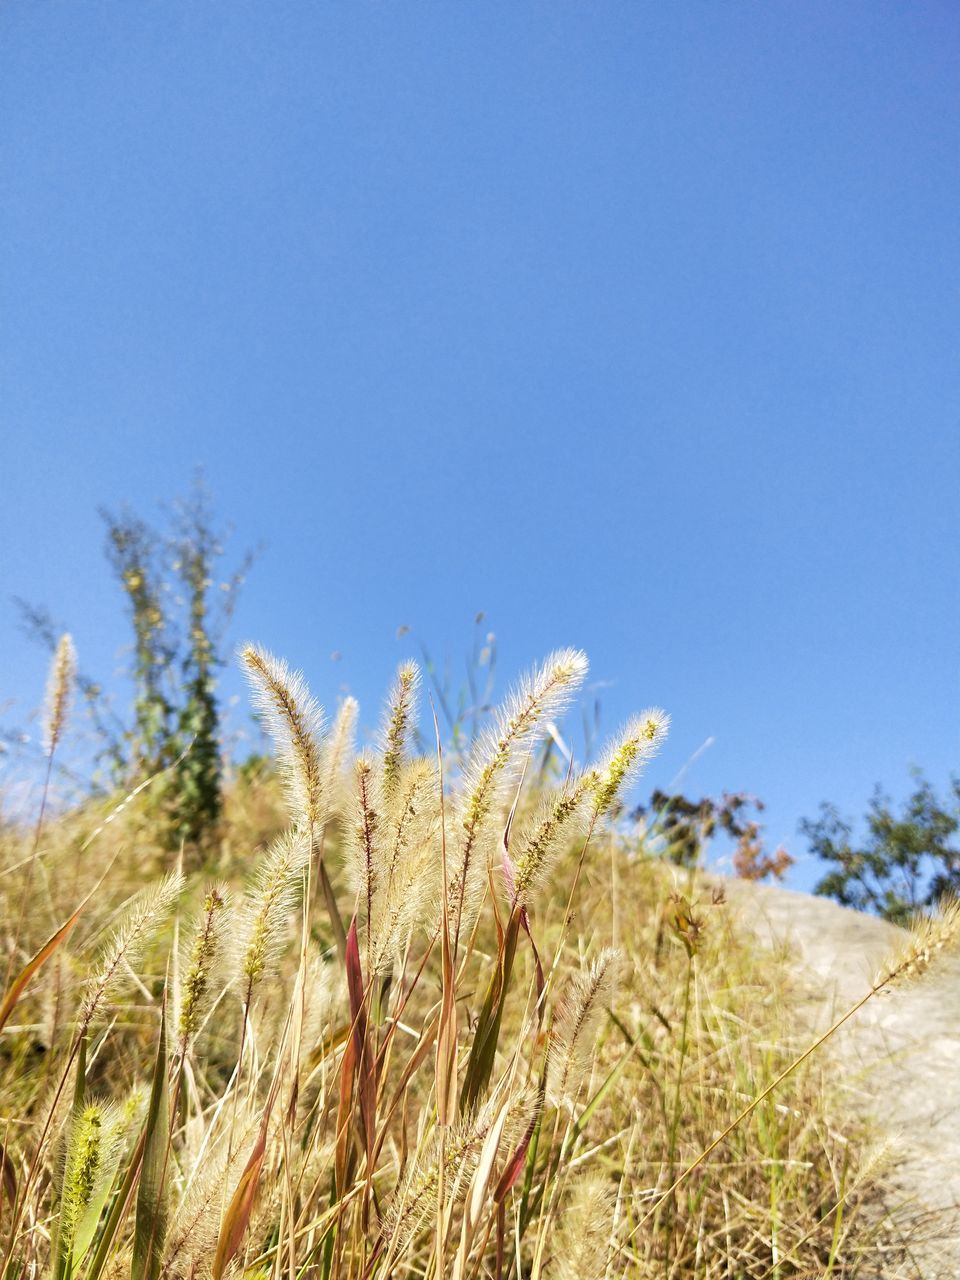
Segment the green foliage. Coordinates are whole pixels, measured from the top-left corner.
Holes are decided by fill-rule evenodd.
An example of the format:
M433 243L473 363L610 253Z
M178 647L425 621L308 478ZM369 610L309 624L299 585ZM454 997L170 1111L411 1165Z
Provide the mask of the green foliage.
M199 476L190 495L174 503L169 532L161 534L135 514L101 512L107 527L107 556L125 595L134 637L132 674L135 686L134 720L126 763L138 777L165 769L180 760L175 773L158 795L166 813L167 843L202 845L221 817L221 756L215 672L224 662L218 646L251 558L248 554L239 570L216 586L218 599L213 599L216 566L223 554L222 539L214 527L208 493Z
M159 529L132 511L100 511L106 530L105 553L112 572L122 590L132 634L129 674L133 684L133 708L129 721L115 713L100 683L81 673L75 679L94 735L92 786L132 786L144 778L177 766L162 783L151 788L151 803L156 811L158 833L167 848L205 845L216 828L222 814L220 716L216 692L218 670L224 665L223 637L253 555L247 552L235 573L217 577L225 540L214 524L208 492L199 476L189 494L173 503ZM29 636L53 653L62 631L46 610L18 600L22 627Z
M872 912L898 924L906 924L914 913L936 902L944 893L960 891L960 844L955 838L960 830L960 779L952 779L948 796L942 800L928 781L918 774L914 791L896 812L890 799L877 787L865 816L866 834L855 837L853 824L841 817L835 805L824 803L818 818L802 820L800 828L810 842L811 851L833 867L815 887L815 892L835 899L843 905Z

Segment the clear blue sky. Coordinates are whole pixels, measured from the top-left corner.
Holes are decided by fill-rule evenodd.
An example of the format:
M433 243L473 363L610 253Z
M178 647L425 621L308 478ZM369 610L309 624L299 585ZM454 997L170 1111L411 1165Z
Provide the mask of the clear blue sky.
M11 595L44 602L71 625L87 669L109 674L124 636L117 593L104 566L96 507L129 501L147 515L202 466L238 544L266 542L234 629L302 663L326 703L347 683L375 719L380 692L409 645L394 635L407 622L441 654L465 650L475 610L486 610L510 673L559 644L583 645L600 681L607 725L653 701L673 713L673 739L652 780L664 784L711 735L685 783L692 793L747 788L768 800L769 836L800 852L795 823L828 796L859 813L876 779L902 794L913 762L941 783L960 762L958 499L960 475L960 9L951 2L619 3L48 3L8 0L0 9L0 699L27 710L42 687L47 661L18 635Z

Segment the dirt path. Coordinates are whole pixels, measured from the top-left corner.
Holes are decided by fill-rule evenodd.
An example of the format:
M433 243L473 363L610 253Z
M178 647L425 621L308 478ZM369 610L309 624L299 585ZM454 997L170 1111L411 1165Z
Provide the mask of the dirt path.
M892 1214L904 1233L915 1238L909 1261L890 1265L878 1280L960 1280L960 958L954 958L925 982L873 998L855 1017L833 1050L842 1055L844 1075L854 1077L854 1102L895 1145L896 1163L892 1191ZM812 1020L826 1028L832 1016L853 1004L868 988L882 961L904 936L896 927L821 899L776 888L731 882L728 889L732 907L767 941L794 944L817 998L812 1002Z

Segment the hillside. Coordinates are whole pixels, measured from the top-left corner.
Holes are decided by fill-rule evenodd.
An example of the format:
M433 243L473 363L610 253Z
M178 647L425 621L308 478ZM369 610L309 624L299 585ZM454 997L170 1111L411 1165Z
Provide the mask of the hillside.
M960 1267L960 961L956 955L926 981L894 991L868 1003L834 1041L832 1052L839 1056L854 1108L876 1125L878 1134L893 1145L894 1169L886 1204L908 1243L911 1261L891 1265L882 1275L887 1279L956 1280ZM795 947L811 997L805 1009L813 1028L822 1027L863 995L883 958L903 940L903 931L885 922L808 895L736 881L728 887L732 905L767 944Z

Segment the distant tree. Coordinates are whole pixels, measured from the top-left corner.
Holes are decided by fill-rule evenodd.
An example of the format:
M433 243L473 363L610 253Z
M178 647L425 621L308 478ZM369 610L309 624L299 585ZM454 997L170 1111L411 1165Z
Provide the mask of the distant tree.
M644 822L662 842L665 856L678 866L689 867L700 864L706 843L719 831L734 841L733 864L736 874L742 879L759 880L767 878L782 879L794 860L782 846L768 854L763 842L761 824L757 815L764 811L763 801L744 793L723 793L719 799L707 798L693 801L680 794L669 794L658 790L653 792L648 804L637 808L632 817Z
M810 843L811 851L833 867L814 888L816 893L834 898L843 905L875 913L897 924L905 924L915 912L931 905L946 892L960 892L960 779L952 778L948 797L941 799L928 781L918 774L915 789L896 812L890 799L877 787L865 817L865 833L855 836L853 824L841 817L834 804L823 803L818 818L803 820L799 827Z
M168 509L161 530L130 510L100 512L106 528L105 554L125 597L132 633L130 674L134 690L132 716L128 722L111 710L99 684L84 675L77 681L86 700L97 739L97 763L115 784L126 784L179 763L163 787L154 788L150 801L162 810L166 843L200 845L213 833L221 813L221 766L220 717L216 694L217 672L224 663L223 642L240 588L254 556L248 552L234 573L218 577L218 566L224 554L224 536L215 528L208 491L199 474L191 492ZM46 610L18 601L24 631L49 649L63 628L56 627Z

